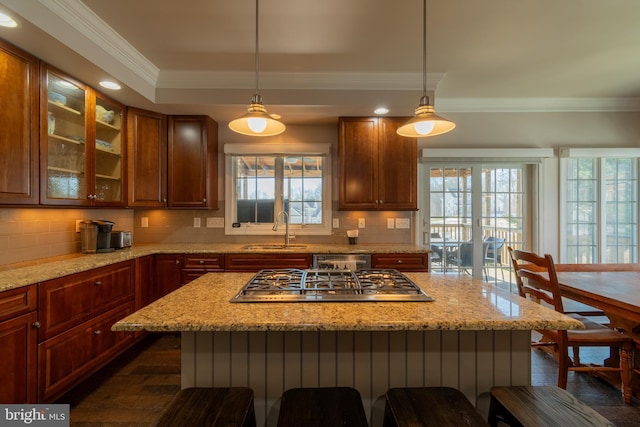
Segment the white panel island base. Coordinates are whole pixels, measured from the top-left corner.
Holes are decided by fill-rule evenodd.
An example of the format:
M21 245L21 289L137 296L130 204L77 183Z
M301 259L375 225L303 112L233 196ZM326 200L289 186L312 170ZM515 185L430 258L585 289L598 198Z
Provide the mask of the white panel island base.
M531 376L530 330L484 330L478 331L428 330L424 331L333 331L182 332L182 387L235 386L248 386L254 390L256 415L259 426L275 426L277 422L280 396L287 389L297 387L351 386L360 391L371 427L382 426L385 391L393 387L447 386L459 389L484 413L488 404L488 392L493 385L529 385Z

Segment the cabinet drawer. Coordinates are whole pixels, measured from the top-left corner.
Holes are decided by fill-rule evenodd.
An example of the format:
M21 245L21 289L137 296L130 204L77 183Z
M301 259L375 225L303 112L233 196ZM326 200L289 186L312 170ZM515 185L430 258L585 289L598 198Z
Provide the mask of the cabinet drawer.
M184 256L183 269L189 269L209 271L224 271L224 254L204 254L202 255L188 255Z
M109 328L117 321L125 317L133 312L133 302L124 306L116 308L94 319L77 326L38 345L38 364L40 368L38 374L38 388L39 402L48 402L54 400L101 366L114 354L133 339L133 332L114 332Z
M37 307L37 290L36 285L33 285L5 291L0 293L0 321L1 321L35 310Z
M225 271L240 271L253 272L262 269L291 268L307 269L311 267L312 254L301 254L279 253L277 254L227 254L225 257Z
M427 254L420 253L410 254L406 254L372 254L371 265L372 263L372 268L387 269L396 269L400 271L428 271L428 259Z
M57 334L75 326L108 310L134 299L134 271L132 262L128 261L64 277L41 283L39 291L39 318L41 325L39 333L39 340L43 341Z

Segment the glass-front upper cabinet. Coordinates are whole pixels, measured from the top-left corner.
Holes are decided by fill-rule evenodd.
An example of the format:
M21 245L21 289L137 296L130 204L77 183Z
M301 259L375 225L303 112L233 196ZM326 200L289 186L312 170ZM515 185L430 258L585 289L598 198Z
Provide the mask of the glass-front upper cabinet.
M122 163L123 146L122 133L124 106L103 97L88 87L68 77L54 69L46 68L43 75L44 82L41 97L41 190L41 204L58 205L124 206Z

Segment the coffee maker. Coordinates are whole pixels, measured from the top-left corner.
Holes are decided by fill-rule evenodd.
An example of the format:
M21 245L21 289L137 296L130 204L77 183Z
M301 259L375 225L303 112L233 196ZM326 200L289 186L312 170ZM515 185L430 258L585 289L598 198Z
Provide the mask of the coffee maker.
M80 222L80 231L81 249L82 253L100 253L111 252L115 249L110 247L111 243L111 233L114 223L115 222L104 220L84 220Z

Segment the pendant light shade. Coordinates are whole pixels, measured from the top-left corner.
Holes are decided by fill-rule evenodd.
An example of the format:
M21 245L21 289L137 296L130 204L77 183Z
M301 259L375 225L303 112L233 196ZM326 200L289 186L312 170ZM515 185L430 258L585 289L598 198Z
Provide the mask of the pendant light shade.
M397 134L401 136L410 137L424 137L442 134L450 131L455 128L455 123L435 114L434 107L430 105L429 98L427 94L426 40L426 0L423 0L423 94L420 100L419 106L416 108L414 117L397 129Z
M255 25L256 29L255 35L256 35L255 43L256 47L255 52L255 80L256 90L247 109L247 113L240 117L229 122L228 126L233 131L244 135L255 136L275 136L285 131L285 125L268 114L266 109L262 102L262 99L258 92L259 86L259 30L258 21L259 13L258 0L256 0L256 21Z

